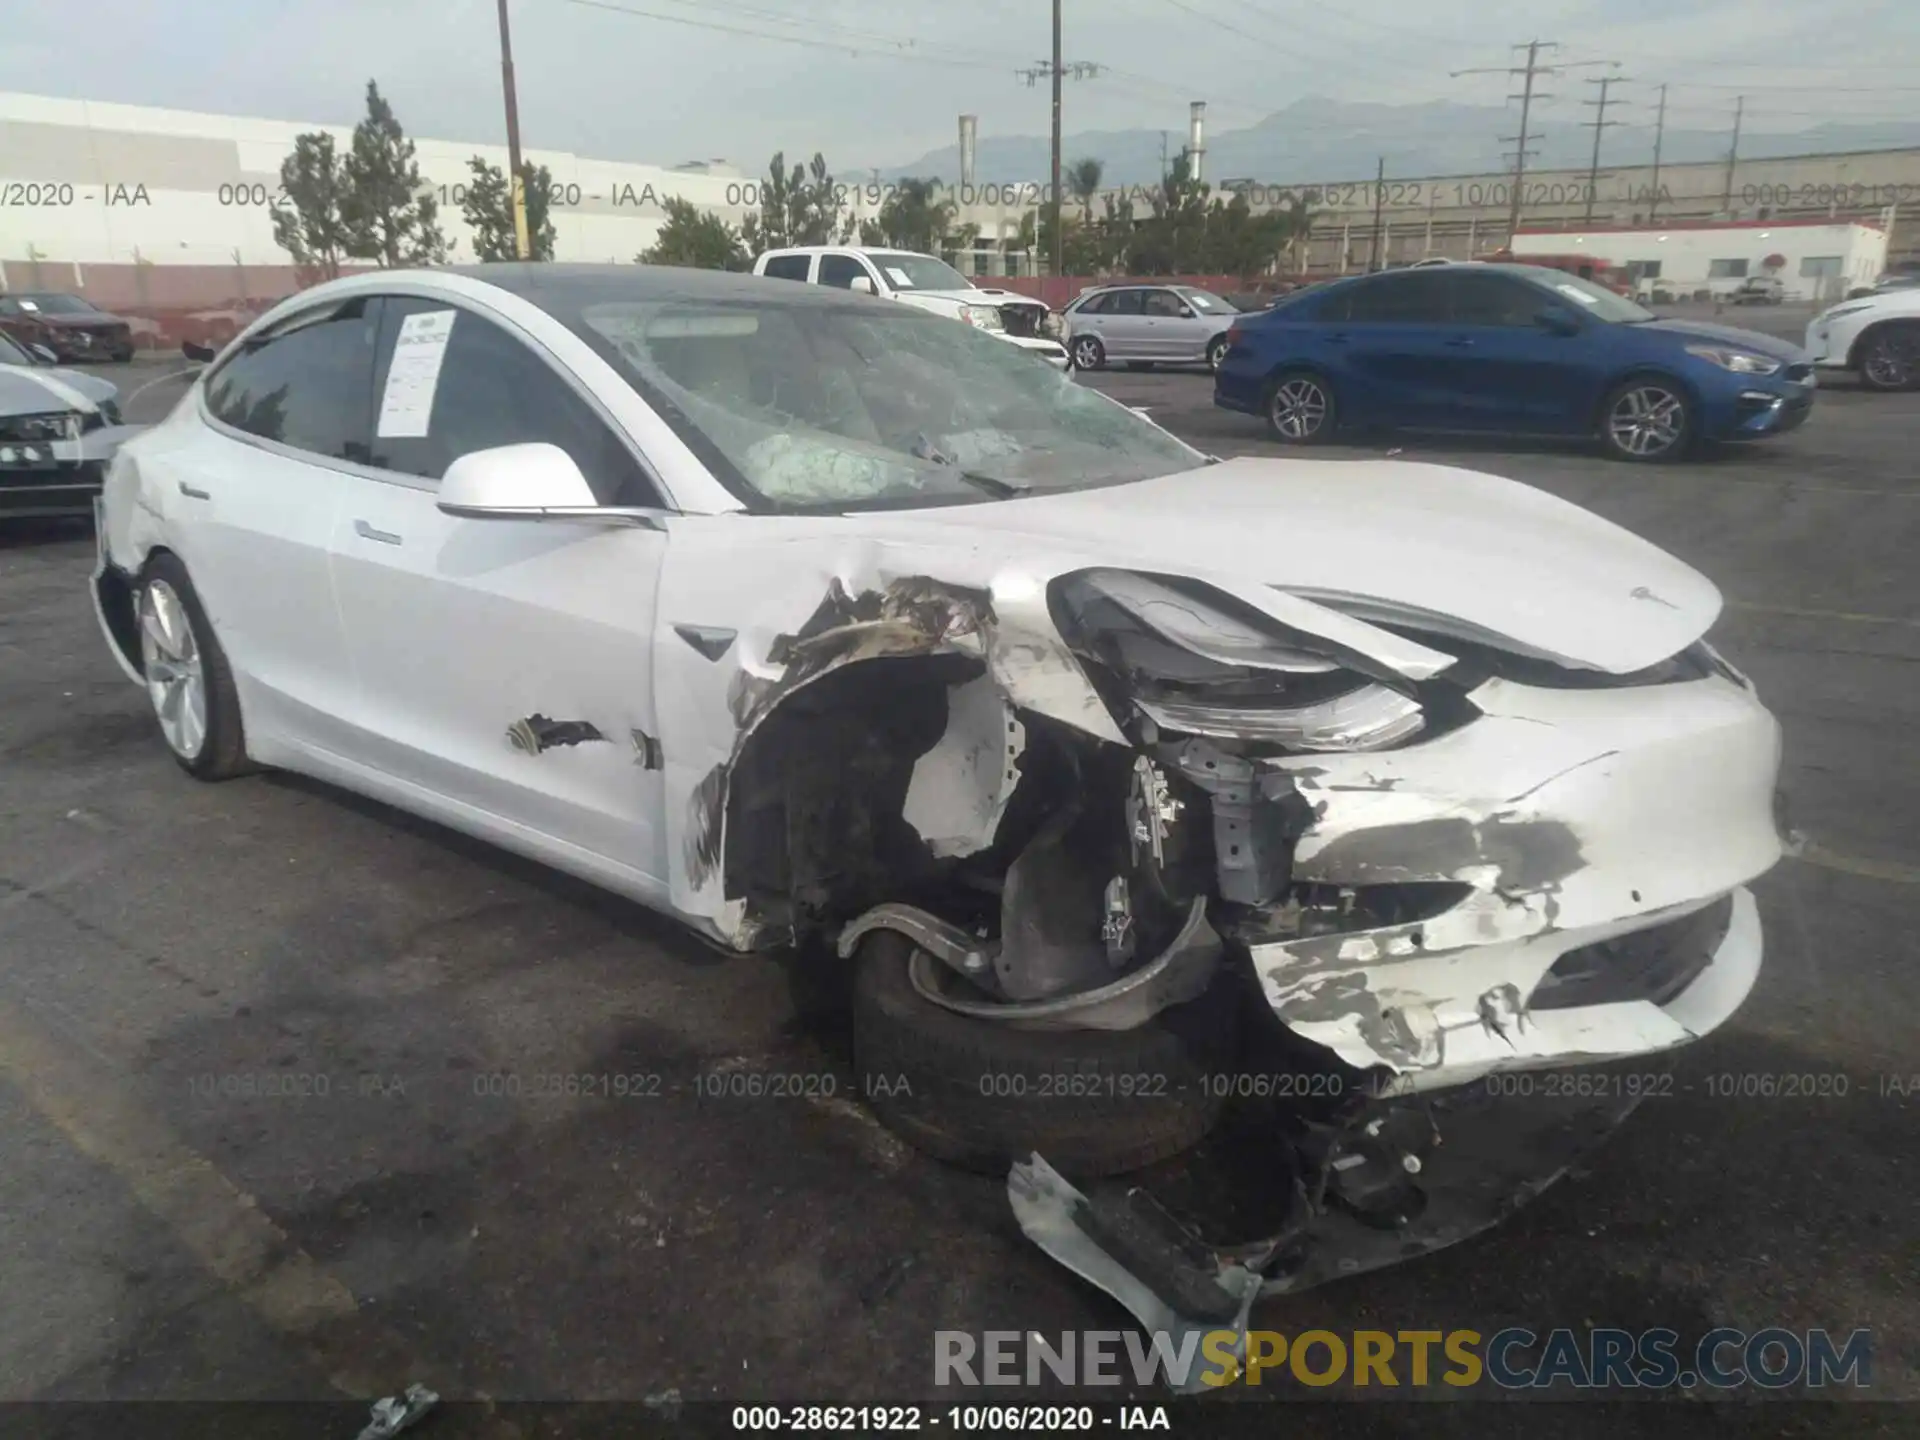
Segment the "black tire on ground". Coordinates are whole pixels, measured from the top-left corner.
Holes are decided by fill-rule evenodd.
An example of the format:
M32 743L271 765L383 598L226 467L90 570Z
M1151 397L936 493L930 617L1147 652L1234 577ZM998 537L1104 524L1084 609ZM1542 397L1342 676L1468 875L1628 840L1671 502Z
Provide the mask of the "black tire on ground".
M1225 336L1218 336L1208 344L1205 358L1209 371L1218 371L1227 352L1229 346Z
M1227 1071L1238 1055L1242 989L1224 969L1206 995L1163 1012L1138 1029L1120 1032L1022 1030L954 1013L919 995L907 970L916 947L902 935L877 931L864 939L856 956L853 1015L854 1056L866 1100L887 1127L925 1154L970 1169L1003 1174L1009 1164L1037 1152L1068 1177L1090 1179L1132 1171L1192 1148L1212 1127L1224 1102L1210 1092L1205 1078Z
M1662 463L1684 459L1695 446L1697 425L1694 402L1677 382L1655 373L1630 376L1611 389L1602 404L1598 435L1608 456L1633 463Z
M247 756L239 700L229 664L183 562L171 552L157 552L146 563L135 591L136 631L145 612L145 591L157 582L168 588L183 607L198 657L205 700L205 732L192 754L183 754L168 741L169 751L186 772L206 782L230 779L259 769Z
M1331 384L1322 376L1309 371L1284 371L1272 379L1266 394L1265 413L1269 434L1283 443L1297 445L1323 444L1331 440L1339 424L1338 406Z
M1101 369L1105 363L1105 353L1103 343L1092 334L1074 337L1069 352L1075 370L1092 371Z
M1133 371L1148 371L1154 369L1154 363L1147 361L1124 361L1126 370Z
M1895 322L1877 324L1858 341L1859 371L1862 382L1867 388L1884 393L1910 390L1920 386L1920 322Z
M135 352L133 348L129 346L115 351L111 357L116 363L129 363L133 360Z

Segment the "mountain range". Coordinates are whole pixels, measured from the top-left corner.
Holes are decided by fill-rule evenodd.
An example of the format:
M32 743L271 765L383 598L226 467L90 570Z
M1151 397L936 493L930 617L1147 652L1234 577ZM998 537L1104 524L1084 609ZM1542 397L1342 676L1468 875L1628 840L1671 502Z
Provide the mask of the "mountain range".
M1295 101L1248 128L1212 130L1207 138L1206 177L1211 180L1245 178L1284 185L1369 179L1383 154L1388 178L1497 174L1511 169L1511 145L1502 143L1517 127L1517 110L1440 101L1406 105L1343 102L1311 97ZM1751 119L1742 131L1738 154L1744 159L1920 146L1920 119L1824 123L1791 133L1756 130ZM1088 156L1103 161L1105 186L1152 184L1162 175L1162 154L1178 155L1187 142L1184 123L1165 131L1141 129L1074 132L1063 136L1063 164ZM1050 147L1045 136L982 134L976 140L975 183L1044 183L1050 172ZM1530 127L1529 170L1585 169L1592 155L1592 127L1536 110ZM1663 164L1724 160L1731 136L1731 106L1727 130L1667 126L1662 143ZM1634 106L1635 123L1605 132L1601 166L1648 163L1654 135L1643 105ZM878 167L881 178L930 177L957 184L961 168L957 141L903 165Z

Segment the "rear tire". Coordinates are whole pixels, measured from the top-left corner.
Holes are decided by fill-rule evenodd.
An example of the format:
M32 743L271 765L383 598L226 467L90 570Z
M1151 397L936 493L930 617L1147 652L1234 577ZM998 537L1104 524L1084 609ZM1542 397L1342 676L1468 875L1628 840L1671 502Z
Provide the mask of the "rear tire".
M1323 376L1307 371L1286 371L1275 377L1267 391L1265 413L1269 434L1284 444L1309 445L1326 443L1334 435L1338 422L1338 407L1330 384Z
M1883 393L1911 390L1920 384L1920 322L1892 322L1879 325L1868 331L1859 344L1859 372L1863 383L1867 388Z
M1129 1031L1028 1031L955 1013L922 996L911 982L908 965L917 948L898 933L875 932L864 939L856 957L853 1016L855 1058L866 1101L889 1129L929 1156L966 1168L997 1173L1037 1152L1064 1175L1090 1179L1134 1170L1189 1149L1212 1128L1224 1103L1205 1083L1238 1057L1241 990L1224 971L1206 993Z
M247 758L239 701L229 665L183 563L169 551L155 554L144 568L134 598L142 670L158 728L174 759L190 774L207 781L230 779L257 769Z
M1677 383L1658 375L1639 375L1621 382L1607 395L1601 410L1600 439L1610 457L1633 463L1663 463L1683 459L1693 447L1697 436L1694 404Z

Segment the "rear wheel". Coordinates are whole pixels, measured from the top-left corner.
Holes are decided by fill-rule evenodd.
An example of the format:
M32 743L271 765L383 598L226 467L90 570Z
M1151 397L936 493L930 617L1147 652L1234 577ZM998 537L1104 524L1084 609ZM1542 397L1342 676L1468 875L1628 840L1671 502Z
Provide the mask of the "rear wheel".
M136 612L143 674L158 728L179 765L202 780L220 780L243 774L254 768L247 759L239 703L228 662L181 561L169 552L151 558L139 584Z
M1070 349L1070 354L1074 368L1084 371L1094 371L1103 367L1105 360L1104 346L1096 336L1082 335L1073 340Z
M1693 442L1695 424L1692 404L1676 384L1661 377L1641 376L1628 379L1611 391L1603 407L1601 438L1609 453L1616 458L1636 463L1655 463L1683 457Z
M1871 389L1884 392L1909 390L1920 384L1920 324L1898 323L1881 325L1868 332L1861 343L1860 373L1864 384Z
M1268 392L1266 414L1269 431L1275 439L1287 444L1319 444L1331 438L1337 422L1337 407L1330 385L1319 375L1298 371L1284 373L1276 378Z

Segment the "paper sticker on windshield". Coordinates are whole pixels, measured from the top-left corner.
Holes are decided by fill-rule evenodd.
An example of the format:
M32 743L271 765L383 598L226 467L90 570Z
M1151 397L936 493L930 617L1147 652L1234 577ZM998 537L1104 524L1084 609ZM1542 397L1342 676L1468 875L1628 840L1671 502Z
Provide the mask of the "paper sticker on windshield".
M31 300L22 299L18 302L19 308L23 311L31 313L37 313L39 308L36 302Z
M1597 304L1599 297L1588 293L1570 285L1557 284L1553 287L1564 296L1589 306Z
M385 386L375 434L381 438L424 438L428 433L435 391L457 312L448 309L411 314L402 321Z
M887 275L896 288L912 288L913 283L908 274L901 269L894 267L884 267Z

